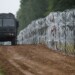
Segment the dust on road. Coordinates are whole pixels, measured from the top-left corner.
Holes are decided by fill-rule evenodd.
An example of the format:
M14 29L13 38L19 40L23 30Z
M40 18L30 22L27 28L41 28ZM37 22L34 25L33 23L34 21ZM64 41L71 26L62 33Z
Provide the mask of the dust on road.
M19 45L15 46L0 46L0 63L1 67L5 70L6 75L75 75L75 59L74 57L66 56L61 53L58 52L58 53L47 48L46 46L42 45Z

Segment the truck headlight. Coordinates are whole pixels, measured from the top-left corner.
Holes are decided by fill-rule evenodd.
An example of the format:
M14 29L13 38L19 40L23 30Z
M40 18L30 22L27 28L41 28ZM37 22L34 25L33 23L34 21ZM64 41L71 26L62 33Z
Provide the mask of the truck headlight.
M14 36L14 34L13 33L9 33L10 36Z

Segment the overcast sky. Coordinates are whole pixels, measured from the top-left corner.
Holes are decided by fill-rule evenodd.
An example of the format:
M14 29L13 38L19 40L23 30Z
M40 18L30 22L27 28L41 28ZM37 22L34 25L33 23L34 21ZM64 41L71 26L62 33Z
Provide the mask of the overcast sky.
M0 13L9 13L10 12L16 15L17 10L18 11L20 4L20 0L0 0Z

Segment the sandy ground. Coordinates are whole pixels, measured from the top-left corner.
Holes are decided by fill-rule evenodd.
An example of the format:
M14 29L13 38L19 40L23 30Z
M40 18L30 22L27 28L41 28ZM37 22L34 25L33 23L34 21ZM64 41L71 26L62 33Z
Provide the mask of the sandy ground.
M18 45L16 46L0 46L0 67L4 69L5 73L5 75L75 75L75 57L66 56L61 53L54 51L51 50L46 47L47 46L41 45Z

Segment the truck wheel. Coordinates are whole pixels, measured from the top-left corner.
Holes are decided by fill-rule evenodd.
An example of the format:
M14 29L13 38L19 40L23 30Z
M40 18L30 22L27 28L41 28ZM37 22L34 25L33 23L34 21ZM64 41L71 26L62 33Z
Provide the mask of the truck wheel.
M11 45L16 45L16 43L17 45L16 40L12 40L11 43Z

